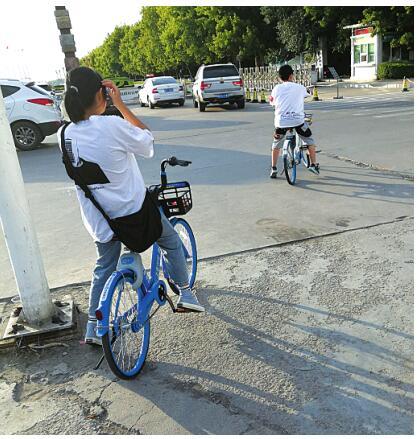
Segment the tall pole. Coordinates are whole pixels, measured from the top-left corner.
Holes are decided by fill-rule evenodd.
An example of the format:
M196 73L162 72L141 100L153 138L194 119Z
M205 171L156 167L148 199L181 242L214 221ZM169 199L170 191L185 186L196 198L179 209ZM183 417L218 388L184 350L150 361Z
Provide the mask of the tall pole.
M79 67L79 61L75 54L76 50L75 42L73 34L71 32L71 21L69 16L69 12L66 10L65 6L55 6L55 10L54 12L57 26L60 31L60 42L62 50L65 55L64 63L65 61L65 68L67 72L74 68Z
M6 112L2 93L0 88L0 216L0 220L4 235L19 294L22 304L22 308L25 319L29 324L40 325L51 320L54 310L46 277L42 259L25 192L23 179Z

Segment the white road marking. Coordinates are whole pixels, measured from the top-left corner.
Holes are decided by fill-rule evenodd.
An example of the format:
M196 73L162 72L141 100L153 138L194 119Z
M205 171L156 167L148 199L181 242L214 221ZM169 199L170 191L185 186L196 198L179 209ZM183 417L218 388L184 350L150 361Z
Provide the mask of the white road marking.
M372 117L377 118L396 117L406 117L411 116L414 114L411 112L396 112L394 113L386 113L378 115L375 115Z

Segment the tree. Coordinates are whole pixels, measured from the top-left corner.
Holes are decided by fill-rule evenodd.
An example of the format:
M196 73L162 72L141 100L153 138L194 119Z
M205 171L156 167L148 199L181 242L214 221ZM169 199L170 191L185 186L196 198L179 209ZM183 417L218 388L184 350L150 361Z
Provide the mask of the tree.
M129 26L120 42L119 55L119 61L121 65L123 70L128 74L135 75L141 75L141 54L138 47L138 43L140 36L140 21L130 26Z
M414 6L386 6L384 7L367 7L363 12L363 22L366 24L371 24L374 28L374 33L389 34L393 36L391 43L392 47L404 46L408 49L413 49L414 45Z
M267 25L275 31L275 37L274 46L269 49L267 57L268 61L288 59L307 50L307 41L306 37L308 33L308 24L305 19L305 12L303 7L286 7L261 7L261 12Z
M318 7L306 6L304 9L306 14L306 18L310 23L310 47L314 48L314 42L321 38L325 38L327 42L327 46L330 52L336 53L339 52L350 52L350 31L342 28L349 25L354 24L360 21L362 17L363 7L353 7L347 6L338 7L330 6Z
M120 44L124 36L128 29L128 26L122 26L120 27L116 27L112 33L108 35L102 45L96 48L85 57L80 60L80 64L93 68L104 77L123 75L126 73L123 68L120 62Z

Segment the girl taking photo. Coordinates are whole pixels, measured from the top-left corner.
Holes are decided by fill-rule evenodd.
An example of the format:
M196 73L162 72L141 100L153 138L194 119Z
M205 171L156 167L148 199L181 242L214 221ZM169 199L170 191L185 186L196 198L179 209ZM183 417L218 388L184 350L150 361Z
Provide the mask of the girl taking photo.
M146 188L135 154L145 158L151 158L154 154L154 138L149 128L136 117L122 101L119 90L111 80L103 80L98 73L88 67L79 67L69 72L67 80L67 89L64 101L65 109L72 123L59 130L58 135L61 151L65 147L64 156L71 162L66 164L68 174L73 178L71 167L80 176L97 202L109 218L132 217L139 218L138 237L144 241L144 248L156 241L161 249L171 278L180 291L177 307L190 311L203 312L204 308L198 301L193 291L189 288L186 264L181 242L176 232L162 211L156 209ZM121 251L121 243L106 219L76 183L78 200L84 225L94 241L97 253L97 259L92 278L89 299L88 319L85 337L85 343L101 344L101 340L95 334L96 320L95 313L105 282L116 268ZM107 94L112 100L114 105L123 116L102 116L106 108Z

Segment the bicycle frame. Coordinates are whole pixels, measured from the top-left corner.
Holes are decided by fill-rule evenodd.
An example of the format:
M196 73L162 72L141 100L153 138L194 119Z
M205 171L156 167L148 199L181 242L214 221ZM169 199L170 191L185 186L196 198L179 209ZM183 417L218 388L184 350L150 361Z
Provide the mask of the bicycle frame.
M162 267L166 279L168 276L165 265L161 263L161 251L157 243L154 243L152 249L151 265L149 276L141 264L142 269L144 270L142 282L140 286L136 291L138 298L135 304L123 313L118 320L129 322L128 315L136 313L135 321L132 325L132 330L137 333L140 329L150 318L149 314L155 300L160 306L165 304L167 301L167 287L165 282L159 279L159 274ZM120 281L124 282L127 277L132 283L135 276L134 269L126 268L112 273L104 286L96 312L97 322L96 333L98 337L102 337L110 330L110 319L111 298L109 291L113 292ZM167 178L166 169L167 165L176 166L188 166L191 162L177 159L175 156L162 161L160 170L161 184L161 188L167 187ZM117 333L119 321L113 322L113 331L117 337ZM174 217L169 220L174 227L178 219ZM168 297L168 300L174 312L175 310L171 300ZM120 306L119 299L116 305L116 309Z
M135 320L133 331L138 331L145 323L148 317L154 301L161 305L166 304L166 286L165 282L159 279L159 275L161 264L161 251L157 243L153 244L151 261L150 278L144 271L142 284L137 291L139 301L125 312L121 318L127 317L130 313L138 308L138 314ZM98 319L96 332L99 337L103 336L110 330L110 324L109 320L111 303L108 291L112 291L118 283L126 278L134 279L134 270L126 269L115 271L109 278L104 287L96 313ZM117 322L113 322L113 326L117 328ZM117 302L116 307L120 306Z

